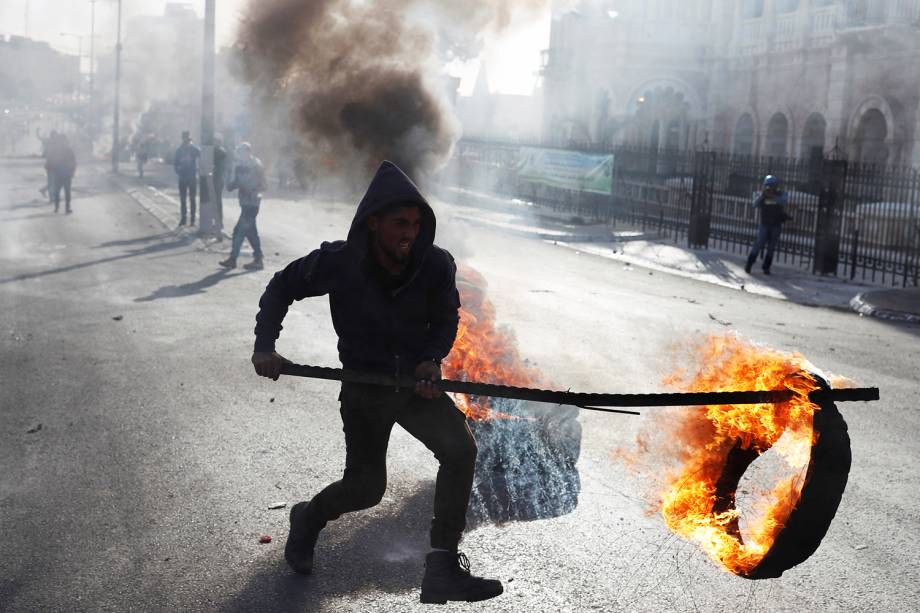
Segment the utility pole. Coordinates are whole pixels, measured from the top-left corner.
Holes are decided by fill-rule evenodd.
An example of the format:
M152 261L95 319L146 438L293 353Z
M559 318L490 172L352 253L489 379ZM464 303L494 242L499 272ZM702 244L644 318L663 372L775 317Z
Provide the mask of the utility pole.
M90 144L91 150L96 136L95 95L94 86L95 64L94 44L95 38L95 5L97 0L90 0L91 8L90 56L89 77L89 115L88 119L90 136Z
M201 171L202 196L200 200L200 216L199 231L201 235L207 236L221 233L220 218L216 209L218 201L215 197L213 172L214 166L215 99L215 0L205 0L203 61L201 137L202 146Z
M115 78L115 88L113 118L112 166L112 172L118 175L119 169L120 137L119 133L120 111L120 91L121 69L122 46L121 37L122 13L122 0L118 0L117 23L116 57Z

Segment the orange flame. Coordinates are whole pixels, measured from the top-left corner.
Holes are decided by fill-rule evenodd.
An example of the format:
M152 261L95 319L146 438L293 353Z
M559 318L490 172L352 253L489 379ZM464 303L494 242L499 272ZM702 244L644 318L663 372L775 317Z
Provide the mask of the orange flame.
M819 386L807 372L814 369L802 355L786 353L754 345L733 334L709 336L696 347L696 359L702 358L698 373L688 377L680 372L668 377L665 382L688 391L767 390L788 388L798 393L793 399L785 403L735 406L705 406L682 412L674 426L671 443L680 462L679 471L668 476L660 502L660 509L667 525L674 533L702 547L709 557L733 573L743 575L755 568L769 550L799 499L814 439L812 420L818 407L807 399L807 394ZM736 446L761 453L772 447L784 461L792 475L775 484L751 517L745 517L746 530L742 540L737 531L740 512L733 508L720 513L715 510L716 488L730 449Z
M442 373L445 378L517 386L546 385L546 381L535 369L528 367L520 357L513 335L507 330L496 328L494 304L484 295L488 283L479 273L470 267L460 265L458 269L457 282L461 302L460 319L456 341L451 352L442 364ZM457 405L470 419L481 421L498 418L509 418L514 417L495 410L492 398L456 394Z

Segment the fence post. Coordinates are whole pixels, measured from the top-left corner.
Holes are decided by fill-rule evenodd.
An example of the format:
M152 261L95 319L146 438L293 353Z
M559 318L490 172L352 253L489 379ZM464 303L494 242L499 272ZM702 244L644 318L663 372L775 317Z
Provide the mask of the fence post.
M813 273L818 274L831 274L836 275L839 262L840 248L840 235L844 197L844 190L848 166L846 160L827 160L824 165L824 175L823 188L819 197L819 204L815 230Z
M706 151L700 151L695 154L689 225L688 230L688 245L692 248L707 248L711 229L711 220L715 158L715 153Z

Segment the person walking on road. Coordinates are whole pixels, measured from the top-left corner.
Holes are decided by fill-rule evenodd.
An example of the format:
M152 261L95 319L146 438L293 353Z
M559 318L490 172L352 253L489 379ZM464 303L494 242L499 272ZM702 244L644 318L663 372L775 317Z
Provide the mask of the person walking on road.
M223 229L223 206L222 197L224 189L228 165L228 155L227 151L223 146L222 139L218 137L214 137L213 170L212 178L214 190L214 195L215 217L218 230Z
M745 265L745 272L750 274L753 266L761 250L766 246L766 252L762 266L763 274L771 275L771 267L775 250L779 241L783 223L792 218L784 211L788 201L788 193L780 189L780 180L771 174L764 178L762 191L755 197L753 205L760 213L760 220L757 237L753 245Z
M190 205L190 225L195 226L197 186L199 170L200 149L193 143L189 132L185 130L182 134L182 143L177 149L174 155L174 168L178 177L180 201L180 226L186 225L187 219L187 200Z
M71 201L71 187L77 164L75 154L69 143L67 136L59 133L49 140L46 152L46 159L45 166L49 181L51 200L54 205L54 211L58 213L60 206L61 192L63 188L65 199L65 214L72 214Z
M260 299L252 362L258 375L276 380L286 359L274 350L284 318L293 300L328 294L333 324L338 336L339 358L346 369L390 374L413 373L418 382L414 389L395 389L343 382L339 395L346 447L345 469L342 479L327 486L309 501L296 503L290 511L290 530L285 549L286 562L298 573L309 574L313 568L315 543L323 526L344 514L378 505L386 489L386 454L392 426L396 423L425 445L439 461L430 534L431 551L426 557L420 600L424 603L485 600L503 593L501 581L472 576L466 556L458 551L473 481L477 448L465 416L435 384L441 377L440 362L449 354L457 333L460 303L456 283L456 266L451 255L434 244L436 221L434 212L412 181L394 164L383 161L359 205L345 241L329 242L275 274Z
M262 251L256 223L262 197L261 192L266 186L266 179L262 161L253 155L251 145L245 142L238 145L233 177L227 187L229 191L238 190L238 197L240 208L240 216L233 231L230 257L218 264L227 269L235 268L244 238L248 240L253 249L253 261L243 267L252 270L258 270L264 267Z

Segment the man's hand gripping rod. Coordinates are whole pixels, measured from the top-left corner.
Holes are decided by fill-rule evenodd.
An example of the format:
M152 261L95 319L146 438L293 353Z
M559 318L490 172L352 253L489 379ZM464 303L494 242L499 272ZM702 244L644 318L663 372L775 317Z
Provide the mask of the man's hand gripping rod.
M797 394L791 390L624 394L583 393L526 388L483 383L451 380L441 380L434 383L441 391L574 406L588 410L639 415L635 411L622 411L603 407L646 407L759 404L788 401ZM286 362L282 365L281 374L295 376L392 387L396 389L413 389L417 381L410 375L395 376L333 368L303 365ZM817 390L809 393L809 399L816 403L828 400L836 402L849 401L874 401L879 399L879 388L845 388L829 390Z

